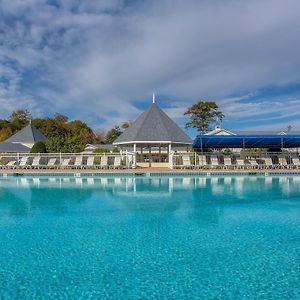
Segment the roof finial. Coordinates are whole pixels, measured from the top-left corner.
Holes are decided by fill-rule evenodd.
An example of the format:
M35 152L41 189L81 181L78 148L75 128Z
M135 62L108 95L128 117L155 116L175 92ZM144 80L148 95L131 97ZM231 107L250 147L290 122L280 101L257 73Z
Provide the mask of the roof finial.
M220 129L221 127L221 121L219 117L217 115L216 122L215 129Z
M153 96L152 103L155 103L156 102L155 93L153 93Z

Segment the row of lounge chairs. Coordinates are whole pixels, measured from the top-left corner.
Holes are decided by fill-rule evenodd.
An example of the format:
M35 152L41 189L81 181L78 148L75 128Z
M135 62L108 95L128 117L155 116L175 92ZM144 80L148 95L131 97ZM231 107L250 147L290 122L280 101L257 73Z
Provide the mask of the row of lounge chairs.
M24 156L17 160L18 159L11 160L4 164L0 165L0 169L70 169L97 169L95 168L107 169L111 168L116 169L123 167L122 162L122 156L114 156L113 161L109 160L109 156L101 156L99 163L95 163L95 156L88 156L85 162L83 156L76 156L75 159L67 158L62 159L56 158L43 159L43 157L37 156L32 157L28 156Z
M223 160L219 159L218 156L212 156L208 157L204 155L198 155L195 160L193 157L194 162L192 163L191 156L187 155L182 155L182 164L176 165L174 167L185 168L193 168L226 169L269 169L286 168L284 169L293 168L300 168L300 161L298 157L292 157L288 164L286 157L282 156L277 157L279 162L275 164L274 163L271 157L265 157L257 159L253 158L246 159L237 157L223 157Z

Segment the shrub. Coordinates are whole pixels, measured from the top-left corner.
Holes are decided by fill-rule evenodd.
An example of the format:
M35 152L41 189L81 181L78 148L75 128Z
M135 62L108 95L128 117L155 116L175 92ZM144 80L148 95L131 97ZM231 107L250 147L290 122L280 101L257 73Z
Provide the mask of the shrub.
M116 146L112 151L112 153L117 154L121 153L120 152L118 148Z
M93 153L94 154L100 154L109 153L109 150L108 150L104 148L98 148L94 150Z
M44 142L40 141L38 142L36 142L31 149L30 153L47 153L46 144Z

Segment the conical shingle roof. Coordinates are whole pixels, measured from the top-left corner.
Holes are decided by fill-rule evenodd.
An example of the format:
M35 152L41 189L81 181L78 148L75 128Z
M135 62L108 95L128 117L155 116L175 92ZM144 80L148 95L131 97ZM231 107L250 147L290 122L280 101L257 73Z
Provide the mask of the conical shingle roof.
M39 141L46 141L47 139L42 133L30 124L25 127L9 138L4 142L27 144L34 144Z
M1 142L0 143L0 153L3 152L10 152L14 153L19 152L26 153L30 152L30 148L23 145L19 143Z
M156 103L152 103L149 108L138 117L135 122L118 137L114 143L115 144L123 144L137 142L149 142L170 143L187 144L192 144L191 138L171 119L158 107Z

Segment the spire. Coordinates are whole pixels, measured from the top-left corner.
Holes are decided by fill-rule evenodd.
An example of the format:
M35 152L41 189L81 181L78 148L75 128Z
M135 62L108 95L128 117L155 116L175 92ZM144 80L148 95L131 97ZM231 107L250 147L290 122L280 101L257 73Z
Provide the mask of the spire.
M152 103L156 103L155 93L153 93Z

